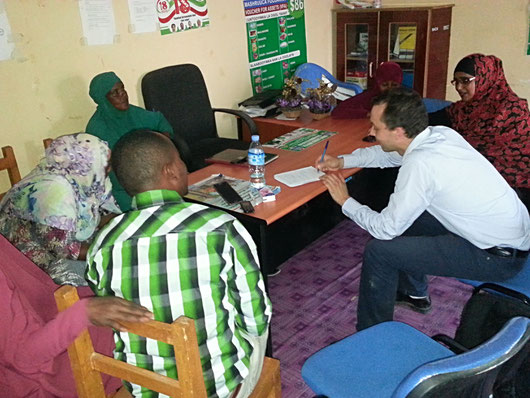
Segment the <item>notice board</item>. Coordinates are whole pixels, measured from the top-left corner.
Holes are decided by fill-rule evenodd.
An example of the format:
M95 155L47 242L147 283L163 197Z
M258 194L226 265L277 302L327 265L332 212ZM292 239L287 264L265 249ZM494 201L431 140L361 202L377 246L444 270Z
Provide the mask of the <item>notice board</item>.
M300 64L307 62L305 29L304 0L244 0L244 6L247 31L248 53L252 88L254 94L273 89L282 89L285 79L289 78Z

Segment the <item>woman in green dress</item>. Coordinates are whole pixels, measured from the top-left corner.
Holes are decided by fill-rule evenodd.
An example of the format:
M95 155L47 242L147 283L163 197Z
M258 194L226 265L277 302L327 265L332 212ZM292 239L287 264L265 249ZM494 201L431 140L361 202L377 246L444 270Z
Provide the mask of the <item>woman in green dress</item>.
M131 131L142 129L147 129L163 133L173 139L174 135L172 127L163 115L159 112L148 111L137 106L129 104L128 95L120 78L113 72L105 72L94 77L90 84L89 95L97 105L97 110L88 122L86 129L87 133L94 135L107 142L112 150L119 138ZM111 172L110 176L113 188L112 192L122 211L129 211L131 203L131 199L117 180L115 175Z

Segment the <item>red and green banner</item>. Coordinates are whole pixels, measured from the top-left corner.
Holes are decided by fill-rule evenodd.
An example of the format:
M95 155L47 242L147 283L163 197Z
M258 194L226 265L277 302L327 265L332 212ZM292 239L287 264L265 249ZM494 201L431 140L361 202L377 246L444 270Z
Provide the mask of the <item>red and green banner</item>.
M157 0L156 3L161 35L165 35L191 29L197 29L209 25L209 20L206 0Z
M247 28L247 35L249 62L252 87L254 94L273 89L282 89L285 80L289 78L300 64L307 62L307 57L305 31L304 0L244 0L245 17Z

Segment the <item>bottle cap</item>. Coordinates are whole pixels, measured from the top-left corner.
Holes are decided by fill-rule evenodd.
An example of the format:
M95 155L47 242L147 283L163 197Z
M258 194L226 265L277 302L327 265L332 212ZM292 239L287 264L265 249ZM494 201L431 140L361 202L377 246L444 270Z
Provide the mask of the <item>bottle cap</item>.
M252 135L251 138L252 141L259 141L259 135Z

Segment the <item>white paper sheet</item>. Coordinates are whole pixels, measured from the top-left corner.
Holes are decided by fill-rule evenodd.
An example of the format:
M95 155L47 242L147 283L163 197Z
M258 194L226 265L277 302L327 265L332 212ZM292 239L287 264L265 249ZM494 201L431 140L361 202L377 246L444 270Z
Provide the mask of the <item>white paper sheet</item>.
M10 40L12 35L10 26L5 9L4 1L0 0L0 60L7 60L12 58L12 54L15 47L14 43Z
M156 7L156 2L152 0L128 0L130 20L130 32L135 33L143 33L154 32L157 30L158 22L158 17Z
M306 184L312 182L319 181L320 177L326 174L316 169L316 168L312 166L306 167L274 175L274 178L278 181L290 187L294 187Z
M79 7L84 37L87 45L98 45L113 44L116 33L114 13L113 12L112 2L107 0L79 0Z

